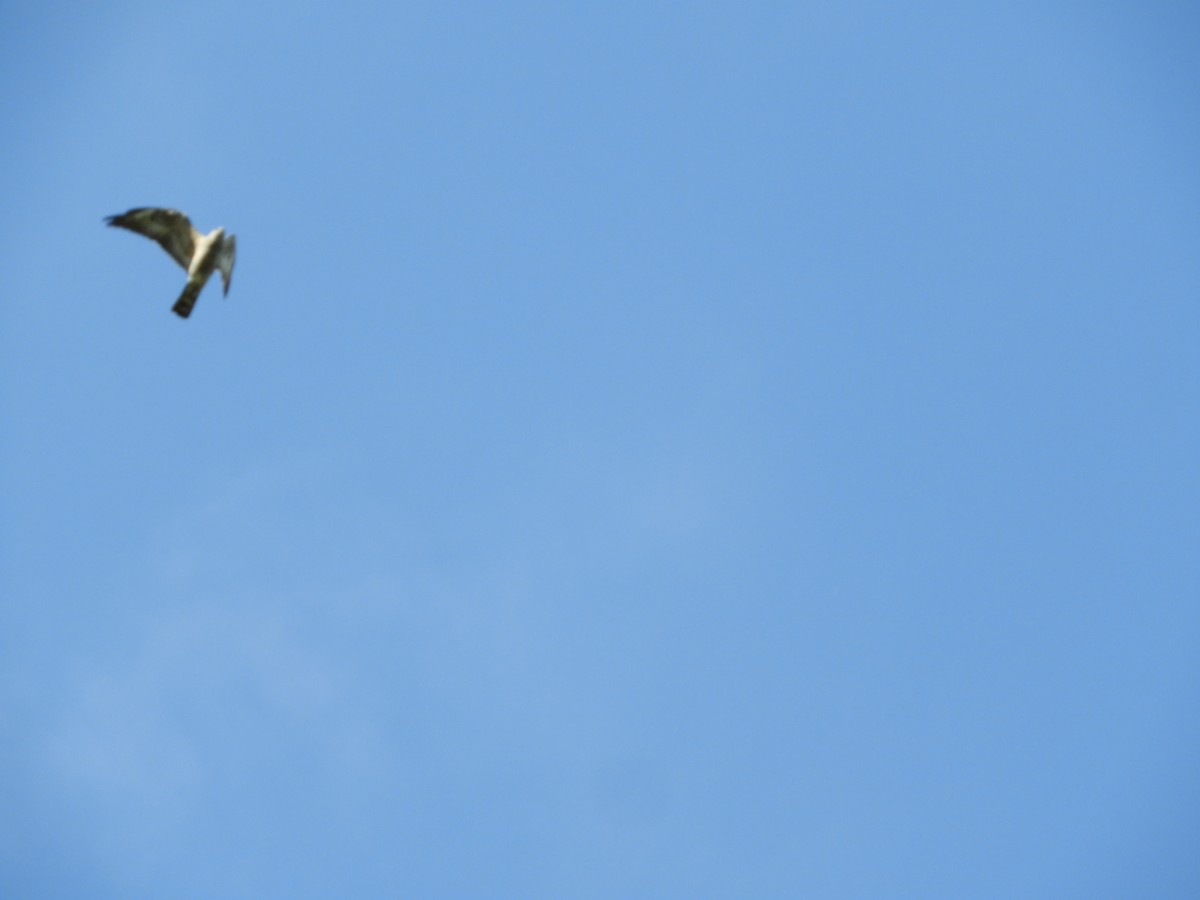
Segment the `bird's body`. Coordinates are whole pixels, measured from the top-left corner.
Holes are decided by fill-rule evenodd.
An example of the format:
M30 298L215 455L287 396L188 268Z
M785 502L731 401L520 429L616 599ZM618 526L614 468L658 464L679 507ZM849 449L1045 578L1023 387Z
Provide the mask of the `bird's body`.
M189 316L200 293L215 269L221 272L224 292L227 296L236 257L236 236L229 234L220 226L205 236L195 229L186 215L176 210L157 208L135 208L123 214L106 217L109 226L122 227L155 240L180 265L188 272L188 280L172 311L185 319Z

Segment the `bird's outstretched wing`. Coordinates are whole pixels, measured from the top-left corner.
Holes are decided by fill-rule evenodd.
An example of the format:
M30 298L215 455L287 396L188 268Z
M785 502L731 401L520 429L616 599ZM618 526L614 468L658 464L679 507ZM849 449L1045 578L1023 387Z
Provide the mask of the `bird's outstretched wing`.
M197 234L187 216L177 210L158 208L136 208L119 215L109 216L105 220L109 226L122 227L155 240L180 265L186 270L192 261Z
M215 263L221 274L224 294L227 295L231 282L233 270L236 259L236 235L228 235L223 238L220 247L217 252Z

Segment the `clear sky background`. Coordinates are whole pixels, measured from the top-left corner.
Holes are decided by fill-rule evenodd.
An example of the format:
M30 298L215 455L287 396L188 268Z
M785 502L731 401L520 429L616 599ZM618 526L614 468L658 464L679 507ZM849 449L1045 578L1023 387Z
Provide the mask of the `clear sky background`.
M769 3L565 2L4 4L0 24L0 182L0 897L123 898L1190 898L1200 897L1200 303L1200 7L1186 2ZM169 205L238 234L240 257L228 300L211 284L186 322L170 314L184 274L153 242L104 226L101 217L141 205Z

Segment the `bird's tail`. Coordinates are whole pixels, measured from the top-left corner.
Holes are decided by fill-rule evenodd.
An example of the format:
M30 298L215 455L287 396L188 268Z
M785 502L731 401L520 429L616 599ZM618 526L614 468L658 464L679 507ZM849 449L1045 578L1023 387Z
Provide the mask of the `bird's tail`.
M183 318L187 318L191 313L203 285L198 283L188 282L180 296L172 308L174 313Z

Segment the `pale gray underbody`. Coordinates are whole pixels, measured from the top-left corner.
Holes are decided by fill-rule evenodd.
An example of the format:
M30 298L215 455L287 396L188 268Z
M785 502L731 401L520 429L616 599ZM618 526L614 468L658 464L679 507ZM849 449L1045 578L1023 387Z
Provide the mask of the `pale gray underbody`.
M111 226L125 228L153 239L189 274L182 293L172 308L175 313L185 319L189 316L201 291L215 270L221 271L224 294L228 294L236 257L236 236L225 232L220 226L205 236L195 229L186 215L176 210L160 208L135 208L123 214L107 217L106 222Z

